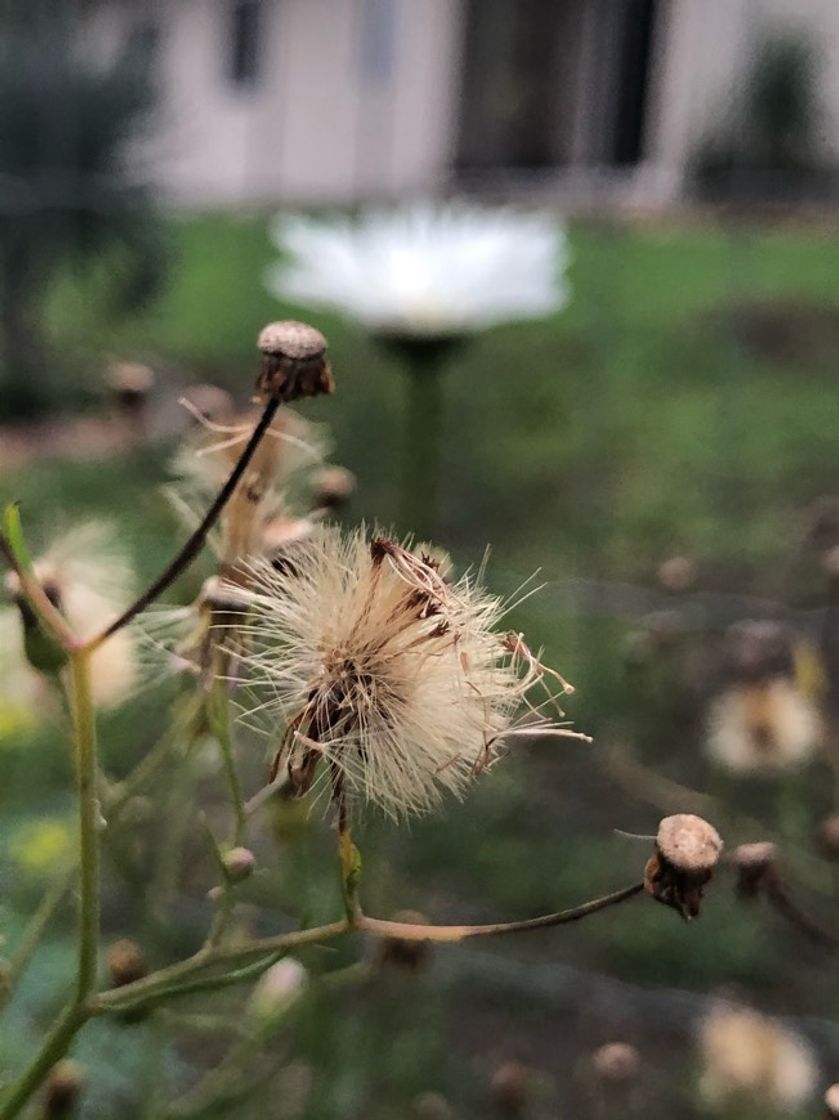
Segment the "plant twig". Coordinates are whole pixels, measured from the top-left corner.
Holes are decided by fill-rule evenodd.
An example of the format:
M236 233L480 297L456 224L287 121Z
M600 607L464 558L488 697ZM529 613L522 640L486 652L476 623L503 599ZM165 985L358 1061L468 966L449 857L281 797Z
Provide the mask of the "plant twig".
M80 891L77 1002L82 1004L95 987L99 933L99 825L100 815L97 794L97 772L95 715L91 693L90 656L85 650L72 653L70 662L80 834Z
M363 914L358 917L357 924L360 930L379 936L406 941L424 941L454 943L473 937L509 934L573 923L593 914L623 902L641 893L644 889L644 883L637 883L620 890L570 909L526 920L482 925L433 926L389 921L369 917Z
M48 630L63 649L70 651L79 646L79 641L60 612L53 604L28 566L20 558L6 535L0 531L0 552L10 568L17 576L22 593L36 614L41 624Z
M93 650L130 622L176 580L201 551L209 532L230 499L273 420L280 405L279 397L271 397L231 473L202 520L176 556L156 580L116 619L86 644L86 649Z

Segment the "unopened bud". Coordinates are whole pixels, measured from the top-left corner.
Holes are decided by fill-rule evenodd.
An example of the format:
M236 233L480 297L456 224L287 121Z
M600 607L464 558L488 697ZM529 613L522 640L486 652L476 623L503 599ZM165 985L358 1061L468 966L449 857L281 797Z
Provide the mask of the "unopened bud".
M645 890L656 900L675 909L687 920L698 916L704 887L712 876L723 847L722 841L715 828L700 817L690 814L678 814L663 819L659 826L654 854L647 863L644 879Z
M819 845L826 858L833 860L839 860L839 816L832 815L825 818L819 825L818 836Z
M824 1097L824 1101L826 1110L825 1114L826 1120L834 1120L834 1118L839 1118L839 1083L835 1083L826 1090Z
M677 555L667 559L660 564L657 573L657 579L663 590L671 594L683 594L692 588L696 582L697 574L696 564L689 556Z
M454 1120L455 1113L449 1102L442 1094L435 1092L426 1092L419 1095L412 1101L411 1114L414 1120Z
M355 475L346 468L338 465L327 465L315 472L312 479L313 503L314 507L320 509L333 509L340 506L347 501L355 489L356 485Z
M265 1023L270 1023L280 1018L297 1000L302 994L307 984L308 976L306 969L295 958L287 957L270 967L262 976L255 988L249 1002L249 1011L257 1019Z
M738 875L736 889L738 896L744 899L751 899L757 897L766 885L779 881L779 872L776 861L777 857L777 849L775 844L767 841L744 844L737 847L732 856L732 860L737 869Z
M256 859L252 851L245 847L240 846L230 849L223 857L224 868L228 878L231 882L238 883L250 877L256 866Z
M154 384L155 376L153 370L143 363L122 361L113 363L107 371L106 380L113 393L120 408L128 415L134 415L142 410Z
M429 951L427 943L401 939L397 937L386 937L379 942L378 963L384 966L389 966L411 972L419 972L427 965ZM405 910L394 913L392 921L403 924L418 925L427 925L429 921L426 915L415 911Z
M141 950L137 943L129 939L121 939L112 945L107 952L106 963L107 971L113 986L118 987L129 984L141 979L147 975L147 967Z
M263 355L262 364L256 383L256 398L263 403L273 398L288 402L304 397L334 392L335 385L330 366L325 356L327 341L319 331L304 323L288 320L268 324L260 333L257 344Z
M490 1082L491 1095L498 1110L505 1117L515 1118L524 1116L533 1088L533 1073L528 1067L517 1061L503 1062L493 1073Z
M77 1104L84 1085L84 1077L82 1067L72 1060L66 1059L59 1061L52 1069L47 1079L45 1087L45 1120L61 1120L70 1116Z
M637 1050L630 1044L623 1042L613 1042L602 1046L591 1055L591 1067L597 1078L603 1082L615 1085L631 1083L637 1079L640 1067L640 1057Z

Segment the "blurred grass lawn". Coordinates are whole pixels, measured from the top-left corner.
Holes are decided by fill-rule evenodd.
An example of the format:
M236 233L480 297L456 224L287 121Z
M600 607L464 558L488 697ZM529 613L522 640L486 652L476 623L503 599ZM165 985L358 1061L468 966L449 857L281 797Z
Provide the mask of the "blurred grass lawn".
M817 232L726 233L714 228L627 230L578 224L571 229L573 303L554 320L499 329L475 342L448 378L440 539L463 562L480 561L486 543L493 543L489 580L506 593L539 566L545 580L580 575L647 581L663 556L684 550L700 558L724 588L782 594L778 580L803 503L836 487L839 400L833 353L781 364L763 364L720 325L719 312L746 300L787 298L839 306L838 244ZM350 515L390 523L397 519L401 381L390 359L333 317L279 305L262 289L262 271L275 255L261 219L206 217L173 223L174 267L169 288L151 311L116 329L94 319L94 285L62 285L49 308L52 335L95 365L97 352L159 355L184 365L191 380L220 380L247 399L255 366L254 337L265 320L290 315L309 318L329 335L338 384L336 397L304 407L331 426L338 460L357 472L360 490ZM442 917L450 913L522 915L570 903L636 878L641 858L637 844L611 835L611 827L654 829L655 815L625 802L596 770L586 747L561 743L540 747L500 768L464 807L450 806L443 821L421 822L396 841L386 825L372 825L367 860L369 893L379 909L418 906ZM516 953L556 956L638 981L708 987L735 982L761 993L762 1002L827 1014L839 986L824 980L818 955L803 947L790 970L785 936L732 904L722 891L710 900L701 936L653 906L515 946ZM36 537L91 513L117 518L144 574L152 575L171 547L171 520L154 487L165 477L165 449L149 448L106 463L40 461L3 480L3 496L19 498ZM547 645L552 661L579 686L569 712L586 729L599 729L619 701L623 621L574 619L558 614L551 594L531 600L510 619ZM37 778L39 763L18 757L0 794L5 802L36 783L31 808L37 813L54 797ZM141 750L136 721L120 724L121 750ZM673 775L697 776L697 758L673 759Z

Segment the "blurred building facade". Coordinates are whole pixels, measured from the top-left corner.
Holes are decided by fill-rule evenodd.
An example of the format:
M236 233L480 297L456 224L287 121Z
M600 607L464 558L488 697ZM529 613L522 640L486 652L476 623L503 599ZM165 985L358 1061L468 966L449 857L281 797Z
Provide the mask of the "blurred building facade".
M708 129L729 112L750 53L763 34L778 30L804 36L819 50L819 137L828 158L839 157L839 9L837 0L96 0L87 9L94 39L106 47L132 29L142 35L152 55L161 94L156 133L143 153L155 181L171 202L188 207L255 205L280 201L318 203L464 187L489 192L527 192L572 204L605 200L641 206L665 205L681 197L691 158Z

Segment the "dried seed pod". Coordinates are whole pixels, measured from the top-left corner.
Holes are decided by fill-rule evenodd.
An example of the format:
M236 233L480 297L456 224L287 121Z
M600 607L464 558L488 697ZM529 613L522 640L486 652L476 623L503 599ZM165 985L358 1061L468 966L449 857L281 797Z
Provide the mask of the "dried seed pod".
M695 561L687 555L674 555L664 560L659 566L657 572L657 580L662 589L671 594L682 594L692 589L696 582L697 574L697 567Z
M315 472L312 478L313 508L318 509L333 509L339 507L347 501L356 488L356 479L354 474L345 467L338 465L327 465Z
M640 1057L637 1050L628 1043L618 1041L603 1045L591 1055L591 1067L594 1074L600 1081L613 1085L625 1085L636 1080L640 1069Z
M61 1120L71 1115L75 1108L84 1085L84 1076L82 1068L78 1063L68 1059L62 1059L52 1069L45 1084L45 1106L44 1113L46 1120Z
M833 1118L839 1118L839 1083L835 1083L826 1090L824 1097L824 1101L826 1110L825 1114L826 1120L833 1120Z
M382 966L390 966L407 972L416 973L422 971L427 964L429 952L427 943L403 940L396 937L389 937L381 940L378 947L377 963ZM394 913L392 920L396 922L414 925L427 925L429 920L425 914L411 910L405 910Z
M413 1100L411 1108L411 1116L417 1120L454 1120L455 1114L453 1108L442 1094L434 1092L426 1092L419 1095Z
M737 847L732 856L732 860L737 870L737 880L736 889L738 897L745 899L756 898L767 884L779 882L780 875L777 863L777 849L775 844L767 841L744 844Z
M663 819L660 823L654 852L645 869L644 883L646 891L656 900L677 910L686 921L698 916L704 887L711 878L723 847L722 841L715 828L700 817L690 814L678 814Z
M107 972L114 987L120 987L134 982L143 978L147 973L147 968L142 951L137 943L129 939L121 939L113 944L108 951L106 959Z
M335 385L330 365L325 356L327 341L319 331L309 325L291 320L269 323L260 333L257 344L263 355L262 363L255 390L256 399L263 403L272 398L287 402L304 397L334 392Z

